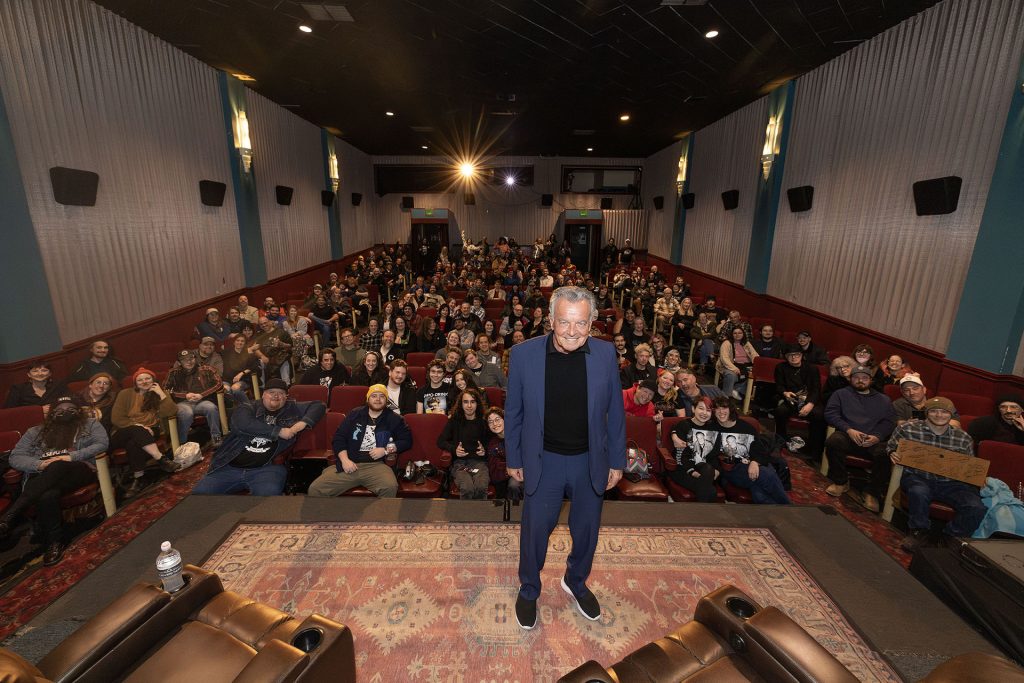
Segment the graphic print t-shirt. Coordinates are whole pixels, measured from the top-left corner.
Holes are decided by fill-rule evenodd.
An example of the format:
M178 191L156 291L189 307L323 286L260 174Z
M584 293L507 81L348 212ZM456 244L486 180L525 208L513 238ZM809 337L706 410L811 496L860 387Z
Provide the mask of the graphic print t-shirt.
M742 460L751 460L750 448L756 436L756 432L754 428L743 420L739 420L731 427L725 427L715 422L716 428L720 434L719 456L723 466L728 469L737 465L743 464Z
M450 390L450 386L442 383L442 387L437 389L432 388L428 383L419 393L417 397L417 402L422 403L425 413L433 413L446 414L448 407L447 397Z
M688 468L708 462L716 466L716 450L718 435L711 421L699 426L687 420L682 420L675 425L672 432L688 445L683 449L674 449L676 461L679 466Z
M241 453L230 462L231 466L242 468L252 468L264 466L273 456L277 440L267 436L253 436L245 445ZM267 424L276 424L277 414L267 413L264 419Z

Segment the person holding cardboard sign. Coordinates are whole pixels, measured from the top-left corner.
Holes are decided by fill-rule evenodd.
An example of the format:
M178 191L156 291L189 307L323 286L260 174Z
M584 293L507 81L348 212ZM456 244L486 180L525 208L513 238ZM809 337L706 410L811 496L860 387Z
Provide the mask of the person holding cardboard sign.
M930 528L929 505L934 500L944 502L955 509L955 517L945 526L944 533L951 537L969 537L977 527L988 510L981 500L977 486L907 466L903 473L900 484L908 499L909 516L908 533L901 543L901 548L912 553L926 540ZM887 444L887 450L893 463L899 465L901 461L898 449L902 440L912 441L970 456L974 455L973 441L966 432L949 424L956 409L948 398L935 397L927 400L924 406L926 416L924 420L913 420L899 425L893 432Z

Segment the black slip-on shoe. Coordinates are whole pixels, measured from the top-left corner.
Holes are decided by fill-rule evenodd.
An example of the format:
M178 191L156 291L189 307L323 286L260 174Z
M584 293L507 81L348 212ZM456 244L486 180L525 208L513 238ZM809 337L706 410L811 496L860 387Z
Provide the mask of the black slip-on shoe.
M594 621L599 619L601 615L601 610L600 605L596 597L591 591L587 590L583 594L577 595L570 589L563 576L561 580L561 587L574 601L578 610L583 616L589 620Z
M537 600L527 600L519 594L515 606L516 620L520 627L526 630L531 630L536 626L537 618Z

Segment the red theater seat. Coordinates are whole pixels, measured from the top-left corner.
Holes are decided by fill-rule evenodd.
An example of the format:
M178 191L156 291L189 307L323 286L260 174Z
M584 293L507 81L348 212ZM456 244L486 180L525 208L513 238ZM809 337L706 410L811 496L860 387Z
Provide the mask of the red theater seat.
M489 407L494 407L503 408L505 401L505 390L498 387L486 387L484 390L486 394L486 398Z
M995 403L993 399L986 397L962 393L942 391L944 392L934 392L934 395L940 395L952 401L958 413L963 414L976 415L988 415L993 413L995 408Z
M411 414L404 417L412 433L413 446L408 450L399 454L396 469L400 474L409 462L420 461L428 461L442 473L450 467L451 455L438 449L437 441L447 422L445 415L431 414ZM404 480L400 476L398 496L406 498L440 498L443 492L442 485L443 475L439 474L425 479L422 483Z
M435 353L431 352L412 352L407 355L405 360L409 366L414 366L426 368L431 361L435 359Z
M182 349L187 348L187 344L183 342L160 342L149 345L149 360L152 362L172 362L176 359L177 355Z
M410 364L407 368L408 373L407 377L413 381L418 388L422 388L427 383L427 372L425 367L412 365Z
M346 414L357 408L366 404L366 395L369 387L351 385L332 387L330 394L329 410L333 412L338 412Z
M0 431L16 431L22 434L26 433L30 427L42 424L44 418L42 406L22 406L20 407L0 409Z
M647 453L651 477L634 482L623 476L616 487L619 500L661 501L666 503L669 494L661 482L663 468L656 441L656 426L653 419L646 417L626 416L626 430L627 448L631 447L633 442Z
M994 441L982 441L979 445L978 456L990 461L989 477L1001 480L1006 483L1015 497L1020 498L1024 487L1024 446Z
M327 404L329 400L329 392L328 387L317 385L300 385L294 384L288 390L288 396L298 402L317 401Z

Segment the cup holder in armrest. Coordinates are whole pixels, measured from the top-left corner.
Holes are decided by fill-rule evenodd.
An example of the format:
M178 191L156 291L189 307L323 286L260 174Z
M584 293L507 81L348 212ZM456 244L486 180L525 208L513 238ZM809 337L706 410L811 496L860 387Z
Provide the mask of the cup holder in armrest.
M294 634L291 640L291 645L306 653L311 653L319 646L323 639L324 634L322 630L318 628L305 628Z
M743 598L734 596L726 599L726 606L731 613L742 619L748 619L757 613L757 609L749 601Z

